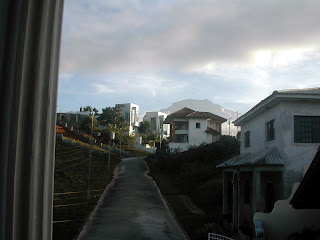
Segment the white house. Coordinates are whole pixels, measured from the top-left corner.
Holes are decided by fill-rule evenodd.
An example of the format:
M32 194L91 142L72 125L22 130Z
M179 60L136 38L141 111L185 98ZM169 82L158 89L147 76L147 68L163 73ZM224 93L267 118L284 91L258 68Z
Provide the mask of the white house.
M168 124L164 124L164 120L166 119L167 115L166 113L158 112L146 112L145 116L143 117L143 121L149 121L151 124L151 131L160 135L161 132L161 138L167 138L169 135L170 134L170 130Z
M291 192L294 183L299 181L303 178L303 173L307 168L316 154L320 141L320 88L313 88L311 89L287 90L275 91L234 122L235 126L241 126L241 149L239 155L217 166L223 169L223 214L231 214L233 221L233 226L238 230L240 225L244 225L252 227L252 218L255 212L271 212L274 206L275 200L288 198Z
M129 130L125 133L128 135L135 134L138 132L139 122L138 116L139 114L139 105L131 103L127 103L123 104L117 104L114 106L121 106L122 108L122 112L126 120L129 127Z
M180 151L184 151L188 150L190 146L198 146L203 143L212 143L220 140L221 134L221 124L228 120L226 119L211 113L205 112L199 112L188 108L184 108L180 110L169 115L164 122L164 124L170 124L170 138L169 149L179 149Z

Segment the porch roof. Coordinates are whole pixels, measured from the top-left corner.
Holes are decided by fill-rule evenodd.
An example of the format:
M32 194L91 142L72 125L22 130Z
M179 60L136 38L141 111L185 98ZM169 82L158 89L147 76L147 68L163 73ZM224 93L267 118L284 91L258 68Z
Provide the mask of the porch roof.
M265 150L258 152L254 154L246 153L248 154L241 154L234 157L216 166L217 168L228 167L252 166L273 166L277 165L279 166L283 165L283 161L281 157L277 148L276 147L274 148Z

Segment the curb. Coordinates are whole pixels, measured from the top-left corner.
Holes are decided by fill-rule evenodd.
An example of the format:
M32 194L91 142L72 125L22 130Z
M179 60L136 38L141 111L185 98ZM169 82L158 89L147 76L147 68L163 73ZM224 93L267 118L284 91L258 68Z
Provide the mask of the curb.
M157 184L153 178L149 174L148 176L149 171L150 173L149 168L146 162L144 161L146 165L147 169L147 172L145 172L146 175L153 180L154 183L157 188L159 193L161 197L165 203L166 207L168 208L172 215L175 220L180 228L182 232L185 237L185 239L190 240L191 240L191 239L179 221L177 217L167 200L163 195L160 190Z
M83 237L85 236L86 232L87 225L91 220L95 218L96 213L98 209L103 202L103 200L109 192L115 183L117 177L121 169L122 163L121 161L115 168L113 172L113 177L111 181L106 187L99 199L94 209L90 214L83 227L81 231L78 236L73 239L79 240Z

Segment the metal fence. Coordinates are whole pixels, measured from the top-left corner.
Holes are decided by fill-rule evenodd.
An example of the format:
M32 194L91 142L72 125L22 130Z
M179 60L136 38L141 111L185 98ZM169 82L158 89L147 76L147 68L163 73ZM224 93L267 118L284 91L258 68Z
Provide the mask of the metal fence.
M213 233L209 233L208 236L208 240L234 240L234 239L221 235Z

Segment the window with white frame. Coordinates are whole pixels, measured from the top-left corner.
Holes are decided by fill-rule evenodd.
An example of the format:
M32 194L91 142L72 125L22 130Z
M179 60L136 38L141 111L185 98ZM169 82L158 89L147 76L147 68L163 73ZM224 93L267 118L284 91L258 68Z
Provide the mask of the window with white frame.
M201 128L201 126L199 122L196 123L196 128Z

